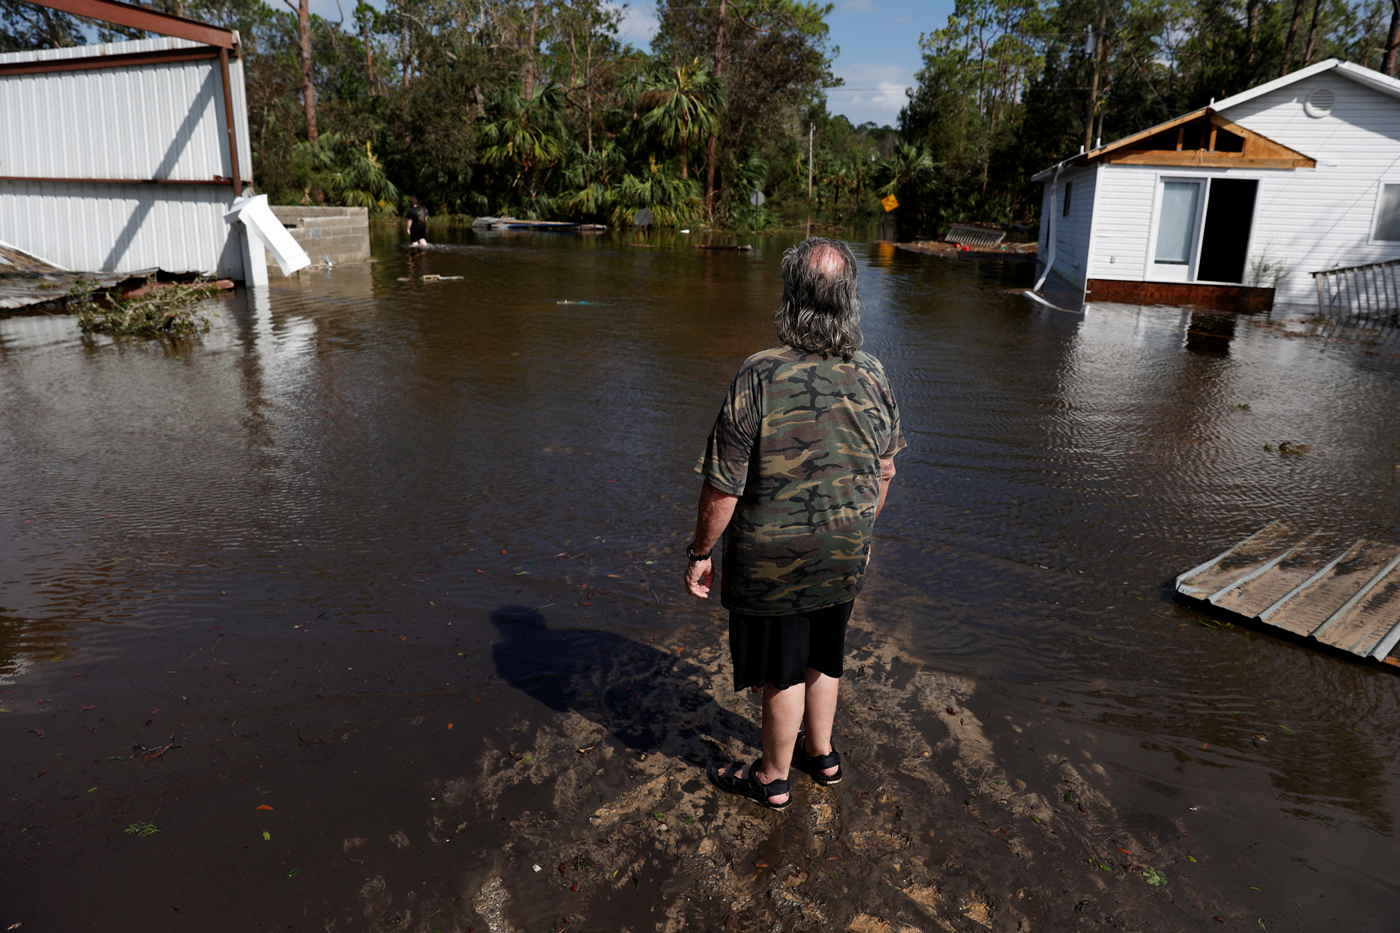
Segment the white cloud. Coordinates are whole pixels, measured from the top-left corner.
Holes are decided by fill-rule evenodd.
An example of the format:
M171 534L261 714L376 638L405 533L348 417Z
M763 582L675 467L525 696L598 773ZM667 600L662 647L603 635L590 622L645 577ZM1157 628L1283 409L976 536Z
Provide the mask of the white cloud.
M881 125L896 125L899 112L907 102L906 89L914 85L914 73L906 68L894 65L851 64L837 67L835 71L845 82L844 86L826 90L828 110L834 114L844 114L855 126L868 121Z
M622 16L618 30L618 36L625 43L629 43L640 49L648 48L659 28L655 5L650 3L634 4L626 4L605 0L603 5L610 10L621 12Z

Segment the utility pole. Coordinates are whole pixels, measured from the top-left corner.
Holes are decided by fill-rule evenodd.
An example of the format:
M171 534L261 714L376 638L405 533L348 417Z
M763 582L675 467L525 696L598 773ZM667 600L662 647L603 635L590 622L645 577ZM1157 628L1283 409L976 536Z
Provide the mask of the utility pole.
M1108 11L1107 0L1100 0L1097 27L1092 34L1092 53L1094 57L1089 99L1084 134L1084 149L1088 152L1093 146L1093 135L1096 113L1102 61L1104 56L1104 36Z

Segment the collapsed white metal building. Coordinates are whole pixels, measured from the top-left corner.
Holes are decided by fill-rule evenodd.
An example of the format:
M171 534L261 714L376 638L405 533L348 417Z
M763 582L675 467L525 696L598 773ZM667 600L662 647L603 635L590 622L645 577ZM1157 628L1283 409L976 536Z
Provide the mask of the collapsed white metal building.
M173 273L200 273L255 284L266 284L266 258L260 243L250 250L248 231L225 217L251 184L252 158L238 33L113 0L33 0L42 5L162 35L155 39L0 55L0 241L67 270L116 273L161 270Z

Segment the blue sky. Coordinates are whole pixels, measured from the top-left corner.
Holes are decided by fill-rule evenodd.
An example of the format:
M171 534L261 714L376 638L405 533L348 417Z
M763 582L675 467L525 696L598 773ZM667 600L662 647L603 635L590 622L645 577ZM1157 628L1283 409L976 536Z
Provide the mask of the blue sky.
M827 19L831 29L830 44L840 49L833 71L844 80L846 86L828 91L828 111L845 115L856 125L869 121L882 125L895 125L905 94L922 62L919 36L944 26L953 8L953 0L834 0L834 10ZM645 0L627 3L620 32L623 38L639 48L648 48L656 27L655 3ZM312 11L333 20L339 19L335 0L312 0ZM343 0L346 10L353 6L352 0ZM280 6L279 0L267 1Z

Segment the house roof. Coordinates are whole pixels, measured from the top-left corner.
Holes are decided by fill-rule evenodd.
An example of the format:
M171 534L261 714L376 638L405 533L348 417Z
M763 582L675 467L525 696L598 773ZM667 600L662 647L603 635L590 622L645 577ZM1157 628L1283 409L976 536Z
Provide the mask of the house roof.
M1105 146L1078 154L1053 165L1033 176L1031 181L1039 181L1050 177L1056 169L1077 167L1100 161L1114 152L1147 138L1208 115L1217 126L1228 125L1233 132L1251 132L1235 126L1221 116L1223 112L1261 96L1322 73L1330 71L1389 96L1400 99L1400 81L1364 67L1333 58L1322 61L1290 74L1213 103L1208 107L1178 117ZM1256 138L1266 140L1261 134L1250 134ZM1282 148L1279 144L1268 141L1270 145ZM1295 154L1307 160L1300 152Z

